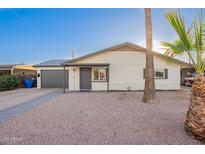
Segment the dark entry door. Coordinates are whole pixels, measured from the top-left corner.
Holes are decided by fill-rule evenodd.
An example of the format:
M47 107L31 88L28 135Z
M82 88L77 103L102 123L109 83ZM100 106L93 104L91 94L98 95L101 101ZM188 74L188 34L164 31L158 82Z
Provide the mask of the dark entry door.
M91 68L80 68L80 90L84 91L91 90Z

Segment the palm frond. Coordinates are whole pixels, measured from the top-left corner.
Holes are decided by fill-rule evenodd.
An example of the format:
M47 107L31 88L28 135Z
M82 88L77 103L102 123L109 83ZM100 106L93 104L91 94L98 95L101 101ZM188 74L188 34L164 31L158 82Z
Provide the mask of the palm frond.
M181 41L184 45L185 49L185 51L188 51L192 49L192 48L191 41L190 43L191 38L189 34L188 32L187 34L185 22L183 17L181 16L179 12L178 13L175 11L169 11L171 12L167 12L166 15L165 15L171 25L174 29L178 35ZM191 29L190 29L187 31L191 31Z
M192 63L194 68L196 68L196 66L192 53L191 55L191 51L186 51L186 48L183 43L179 38L177 41L176 39L173 43L169 42L164 42L160 43L165 47L165 52L164 54L170 57L180 60L184 60L186 59L185 56L186 55L190 58L191 62ZM170 62L168 63L173 62L170 58L170 60L168 59L166 59Z
M178 60L185 52L187 54L191 61L195 70L198 72L203 72L205 69L205 64L203 58L203 53L205 50L205 26L203 23L203 19L202 12L200 12L199 17L198 19L194 18L192 23L190 27L186 27L185 21L183 17L180 13L181 12L174 11L170 11L165 14L165 15L168 21L177 34L179 38L175 41L173 43L167 42L162 42L162 44L166 49L165 54L176 57L178 56ZM197 57L195 59L194 57L194 53L195 53Z
M202 14L200 11L199 18L197 21L196 16L193 20L194 34L194 48L196 52L197 56L197 69L200 73L200 71L204 71L204 67L203 54L205 47L204 33L203 18Z
M184 55L184 54L179 55L174 53L172 52L174 51L172 51L168 49L167 49L164 54L165 56L166 54L165 60L167 64L173 64L177 63L179 64L182 62L180 61L185 61L186 59Z
M172 51L173 53L174 54L179 55L184 53L185 52L185 48L181 42L180 40L177 40L172 43L170 42L164 42L160 43L165 47L166 50L167 48L167 51L170 51L168 52Z

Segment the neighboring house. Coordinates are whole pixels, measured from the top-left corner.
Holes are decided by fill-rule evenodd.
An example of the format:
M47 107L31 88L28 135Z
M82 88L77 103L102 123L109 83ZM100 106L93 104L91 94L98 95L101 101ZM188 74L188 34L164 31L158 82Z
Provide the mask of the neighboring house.
M38 74L37 85L38 88L62 88L64 83L66 89L67 87L69 91L84 91L91 90L95 91L102 90L116 91L121 90L143 90L144 88L145 75L146 55L146 49L142 47L132 43L127 42L114 46L71 60L53 60L49 61L39 64L35 65ZM187 63L177 60L173 63L167 63L167 56L153 51L154 55L155 81L156 85L156 89L161 90L175 90L180 89L180 69L183 67L189 67L191 66ZM65 74L63 73L65 68Z
M3 65L0 65L0 75L7 75L11 74L12 67L16 65L13 64L7 64Z
M11 74L16 75L28 75L26 74L35 75L36 73L36 68L32 67L31 65L19 64L7 64L3 65L0 65L0 75L7 75Z

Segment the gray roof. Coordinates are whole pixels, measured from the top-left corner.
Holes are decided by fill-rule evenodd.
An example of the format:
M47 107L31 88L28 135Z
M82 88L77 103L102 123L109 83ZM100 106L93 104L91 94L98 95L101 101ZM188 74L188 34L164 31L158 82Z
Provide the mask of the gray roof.
M0 68L11 68L16 65L14 64L0 64Z
M0 64L0 70L11 70L13 66L19 65L21 64Z
M67 59L51 59L53 60L49 60L38 64L34 65L34 67L55 67L62 66L60 65L67 61L69 60Z

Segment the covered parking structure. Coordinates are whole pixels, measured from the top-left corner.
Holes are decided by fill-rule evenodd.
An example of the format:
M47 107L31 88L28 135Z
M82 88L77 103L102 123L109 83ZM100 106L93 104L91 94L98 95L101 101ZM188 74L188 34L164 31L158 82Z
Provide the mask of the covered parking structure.
M0 65L0 76L3 75L7 75L11 74L12 66L13 68L14 64L6 64L4 65Z
M30 65L20 64L6 64L4 65L0 65L0 75L10 75L8 74L17 75L36 75L36 68L35 68Z

